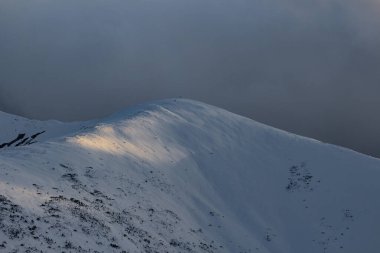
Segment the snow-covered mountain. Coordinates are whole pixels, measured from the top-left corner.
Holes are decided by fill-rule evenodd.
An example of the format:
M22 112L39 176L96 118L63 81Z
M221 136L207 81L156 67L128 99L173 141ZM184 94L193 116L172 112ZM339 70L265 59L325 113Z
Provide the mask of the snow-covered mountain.
M34 121L0 112L0 252L269 252L273 253L354 252L377 253L380 249L380 160L363 155L350 150L312 140L272 128L212 106L190 100L172 99L140 105L115 114L105 119L73 123Z

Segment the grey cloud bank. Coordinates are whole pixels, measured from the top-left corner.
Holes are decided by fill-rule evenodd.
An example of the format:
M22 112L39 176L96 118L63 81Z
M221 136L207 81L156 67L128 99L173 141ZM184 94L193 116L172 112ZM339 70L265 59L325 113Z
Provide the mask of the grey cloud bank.
M0 110L40 119L55 118L63 120L77 120L103 116L127 106L148 100L181 96L199 100L216 105L276 127L329 142L349 147L368 154L380 156L380 118L377 111L380 106L380 4L374 0L353 1L333 0L246 0L192 0L94 1L2 0L0 6Z

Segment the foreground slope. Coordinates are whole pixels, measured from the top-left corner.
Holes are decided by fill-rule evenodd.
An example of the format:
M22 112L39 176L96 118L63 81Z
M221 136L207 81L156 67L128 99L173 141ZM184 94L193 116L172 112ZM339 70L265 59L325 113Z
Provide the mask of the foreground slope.
M172 99L141 105L100 120L67 124L53 121L47 122L33 121L6 114L0 114L0 143L6 143L0 151L0 252L288 252L378 252L380 228L380 182L380 161L352 151L280 131L226 111L199 102ZM30 137L41 132L28 144L17 145L26 137ZM14 142L24 132L24 137Z

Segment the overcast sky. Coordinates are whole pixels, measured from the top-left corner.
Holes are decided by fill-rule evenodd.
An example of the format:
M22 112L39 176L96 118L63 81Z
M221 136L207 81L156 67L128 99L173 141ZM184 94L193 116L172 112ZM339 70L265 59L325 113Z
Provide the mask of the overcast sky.
M104 116L129 105L149 100L181 96L203 101L282 129L348 147L380 157L380 1L374 0L106 0L0 0L0 110L40 119L78 120Z

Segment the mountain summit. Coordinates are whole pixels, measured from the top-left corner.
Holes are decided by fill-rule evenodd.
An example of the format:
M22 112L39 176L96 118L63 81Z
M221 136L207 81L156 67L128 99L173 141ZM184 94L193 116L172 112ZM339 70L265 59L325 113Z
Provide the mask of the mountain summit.
M0 252L201 252L320 253L378 252L380 245L378 238L380 234L380 160L349 150L285 132L206 104L184 99L170 99L137 106L115 114L105 119L70 123L54 121L35 121L0 112Z

